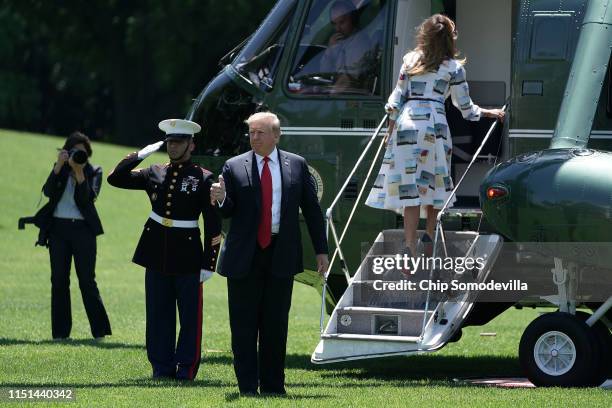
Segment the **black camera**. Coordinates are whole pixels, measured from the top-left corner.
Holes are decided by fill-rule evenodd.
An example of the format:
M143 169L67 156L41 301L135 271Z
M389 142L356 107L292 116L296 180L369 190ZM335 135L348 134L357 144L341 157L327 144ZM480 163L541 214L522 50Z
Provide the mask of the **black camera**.
M82 150L76 149L70 149L69 154L70 158L76 163L81 165L86 163L88 159L88 156L86 152Z

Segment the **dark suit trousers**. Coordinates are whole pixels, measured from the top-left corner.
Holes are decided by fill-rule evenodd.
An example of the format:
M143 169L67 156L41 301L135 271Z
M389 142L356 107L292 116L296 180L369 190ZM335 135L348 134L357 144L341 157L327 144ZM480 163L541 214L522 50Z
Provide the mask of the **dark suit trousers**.
M255 252L251 270L246 277L237 279L227 278L230 323L232 338L232 349L234 357L234 367L240 392L255 392L259 386L261 392L284 393L284 372L289 313L293 286L293 277L279 278L271 275L271 268L274 243L274 238L272 244L264 250L258 247Z
M71 264L73 257L83 302L90 325L92 336L99 337L112 334L109 320L95 280L96 244L96 238L84 221L80 220L69 220L53 218L49 236L49 247L51 271L51 304L52 334L53 338L60 338L69 337L72 325L70 291L70 272Z
M153 370L153 377L174 377L181 379L193 380L197 374L199 368L201 357L202 323L202 287L199 274L170 275L147 269L145 277L146 307L146 342L147 354ZM178 305L180 328L178 342L176 340L176 311Z

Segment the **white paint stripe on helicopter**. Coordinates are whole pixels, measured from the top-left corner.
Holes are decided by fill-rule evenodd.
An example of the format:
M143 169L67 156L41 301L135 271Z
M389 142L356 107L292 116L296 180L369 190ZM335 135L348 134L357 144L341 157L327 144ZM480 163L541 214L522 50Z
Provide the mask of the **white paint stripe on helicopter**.
M553 134L553 130L539 129L511 129L509 132L509 138L551 138ZM590 139L612 139L612 131L606 131L596 130L591 132Z
M355 127L351 128L333 127L281 127L282 130L308 131L348 131L346 130L354 131L358 131L371 132L375 130L375 128L361 128ZM384 127L383 130L387 130Z
M372 135L375 129L365 128L352 128L328 127L282 127L281 129L282 133L290 135L323 135L346 136L363 136ZM381 129L381 133L386 132L386 128Z
M364 136L371 135L376 129L356 128L347 129L336 127L282 127L282 133L289 135L304 135L323 136L327 135L338 136ZM539 129L511 129L509 132L509 138L551 138L553 134L553 130ZM612 139L612 131L591 131L591 139ZM464 137L458 137L454 139L456 143L467 143L467 140L458 139ZM386 132L387 128L382 128L381 133Z

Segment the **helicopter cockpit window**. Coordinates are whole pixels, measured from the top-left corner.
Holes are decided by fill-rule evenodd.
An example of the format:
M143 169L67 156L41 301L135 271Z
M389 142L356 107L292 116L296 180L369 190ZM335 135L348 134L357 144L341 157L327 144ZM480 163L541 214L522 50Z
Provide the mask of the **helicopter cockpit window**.
M284 48L290 22L294 12L297 0L285 0L279 2L264 21L255 34L236 58L232 64L236 69L256 86L262 90L267 92L272 89L277 72L279 61Z
M383 0L314 0L311 6L303 28L297 53L291 70L287 87L289 92L296 94L313 95L380 95L381 66L387 2Z

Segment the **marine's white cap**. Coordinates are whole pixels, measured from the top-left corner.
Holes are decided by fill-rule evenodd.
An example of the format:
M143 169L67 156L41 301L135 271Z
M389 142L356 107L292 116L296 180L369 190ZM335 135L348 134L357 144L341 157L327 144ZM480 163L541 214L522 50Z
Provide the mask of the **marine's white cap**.
M159 129L166 133L166 139L171 138L178 138L193 137L193 135L201 130L201 126L193 121L181 119L167 119L159 122Z

